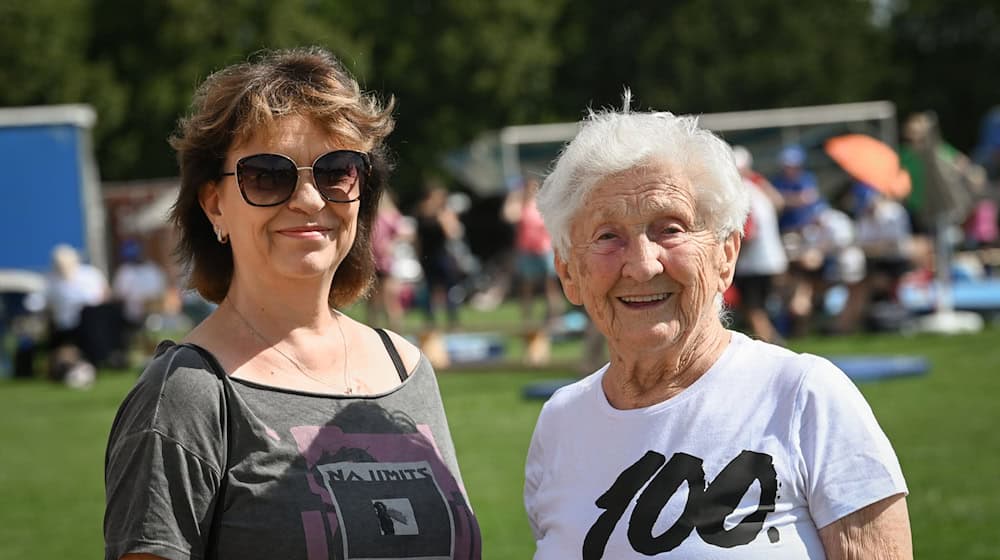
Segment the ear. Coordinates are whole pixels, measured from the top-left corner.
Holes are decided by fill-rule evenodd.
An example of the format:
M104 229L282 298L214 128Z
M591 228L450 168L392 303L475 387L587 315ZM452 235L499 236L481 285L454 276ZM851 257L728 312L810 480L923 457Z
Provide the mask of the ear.
M220 194L217 182L207 182L199 190L198 197L200 205L208 218L215 226L224 229L223 216L221 208Z
M734 276L735 266L741 246L741 231L734 231L721 244L719 289L717 293L723 293L731 286Z
M574 305L582 305L582 301L580 297L580 287L575 272L571 272L569 264L561 258L557 251L554 257L554 263L557 275L560 279L563 291L567 299Z

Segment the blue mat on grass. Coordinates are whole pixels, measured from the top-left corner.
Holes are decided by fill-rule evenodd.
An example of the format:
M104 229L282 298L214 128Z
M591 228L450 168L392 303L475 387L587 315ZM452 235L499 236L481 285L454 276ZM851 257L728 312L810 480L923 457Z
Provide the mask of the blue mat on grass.
M1000 279L986 279L984 280L971 280L963 281L957 280L952 283L952 294L954 309L963 311L988 312L1000 312ZM937 283L933 283L926 285L900 285L898 296L900 303L910 311L921 313L933 311L936 304L936 297Z

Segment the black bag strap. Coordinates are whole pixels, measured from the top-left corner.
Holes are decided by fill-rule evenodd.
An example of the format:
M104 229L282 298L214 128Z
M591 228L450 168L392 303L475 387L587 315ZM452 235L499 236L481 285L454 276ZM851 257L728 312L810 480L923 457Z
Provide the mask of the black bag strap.
M226 450L224 469L221 474L220 485L217 493L205 551L205 559L216 559L222 518L222 512L225 502L228 485L226 481L231 466L230 462L232 455L232 445L231 428L233 423L230 411L228 389L227 384L223 383L222 390L223 417L225 421L223 428ZM220 380L224 381L228 376L214 355L207 350L195 344L183 343L178 346L194 350L208 365L210 369Z
M396 347L387 332L381 328L374 329L381 339L396 369L401 382L405 381L408 378L408 374Z

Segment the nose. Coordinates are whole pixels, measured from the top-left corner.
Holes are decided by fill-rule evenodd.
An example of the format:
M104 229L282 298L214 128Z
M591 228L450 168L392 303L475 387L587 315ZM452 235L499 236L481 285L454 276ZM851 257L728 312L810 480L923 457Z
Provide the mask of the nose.
M639 234L630 242L622 272L623 276L630 278L639 282L647 281L664 272L662 260L664 248L652 241L644 234Z
M298 167L298 178L296 188L288 202L289 207L309 214L314 213L325 207L326 201L320 194L318 189L315 184L315 181L311 167ZM304 172L308 169L308 173Z

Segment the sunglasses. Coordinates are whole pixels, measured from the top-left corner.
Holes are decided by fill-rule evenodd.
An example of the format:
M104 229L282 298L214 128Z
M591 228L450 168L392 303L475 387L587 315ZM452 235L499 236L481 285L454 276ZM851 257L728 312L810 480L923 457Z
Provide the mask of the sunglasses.
M306 169L312 170L313 183L324 200L337 203L350 203L358 200L371 170L370 156L366 153L349 150L337 150L320 155L309 167L300 167L289 157L278 154L258 154L246 156L237 161L235 172L222 172L221 176L235 176L238 186L245 201L252 206L267 207L283 204L291 198L298 184L299 172Z

